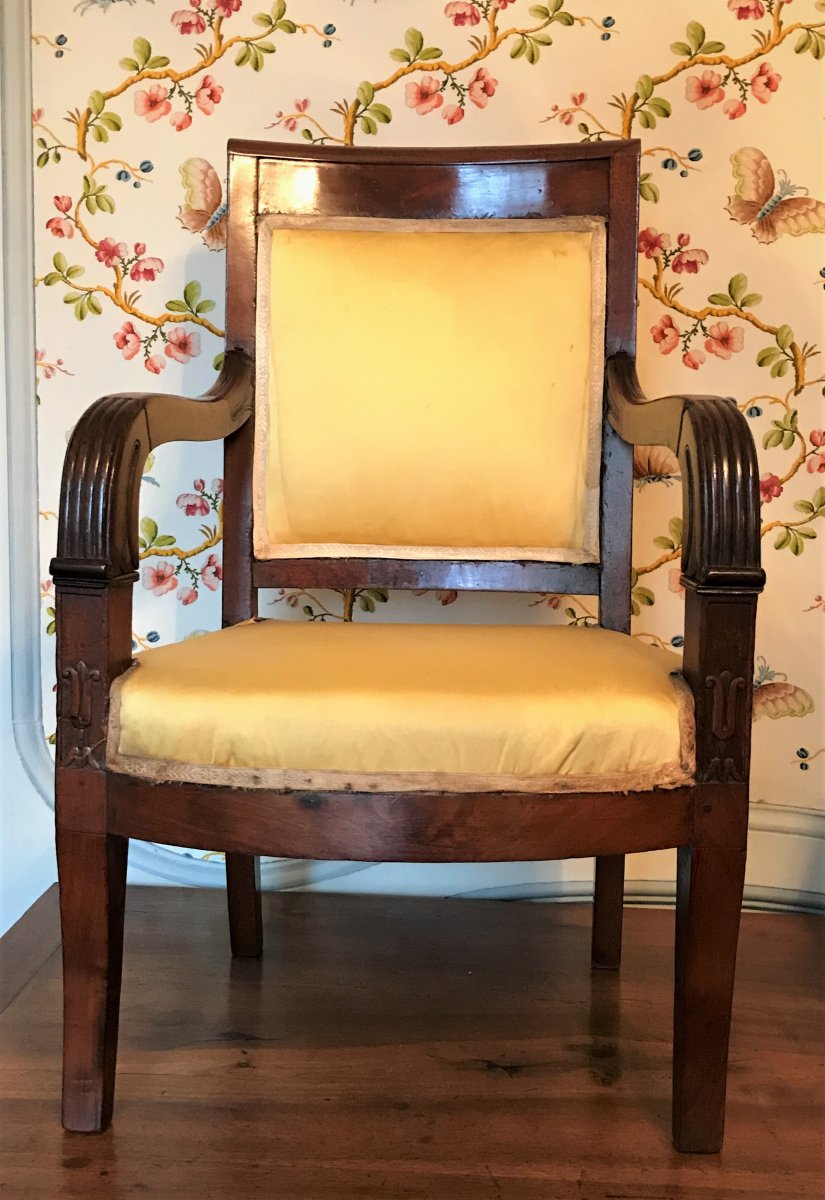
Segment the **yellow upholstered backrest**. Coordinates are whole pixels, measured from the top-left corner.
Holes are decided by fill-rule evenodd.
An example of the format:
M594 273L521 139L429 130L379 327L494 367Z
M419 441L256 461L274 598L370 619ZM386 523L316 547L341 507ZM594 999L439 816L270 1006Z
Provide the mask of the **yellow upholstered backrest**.
M590 218L554 220L393 221L272 217L261 219L258 260L258 392L255 459L255 553L260 558L334 555L592 561L598 559L598 492L604 340L604 223Z

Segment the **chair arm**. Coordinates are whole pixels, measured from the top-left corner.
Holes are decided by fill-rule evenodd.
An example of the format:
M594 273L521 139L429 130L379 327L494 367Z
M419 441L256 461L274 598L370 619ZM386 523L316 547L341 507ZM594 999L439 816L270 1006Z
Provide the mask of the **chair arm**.
M677 454L682 472L684 521L682 559L683 581L691 588L759 592L766 581L760 562L761 531L757 461L753 440L745 419L733 403L719 397L675 395L647 402L640 388L632 357L619 353L607 361L606 380L609 422L624 440L635 445L666 445Z
M199 400L159 393L130 393L105 396L90 406L77 423L69 443L62 477L57 553L50 568L56 583L104 584L135 579L138 563L138 507L142 468L153 447L172 441L198 441L224 439L242 426L252 412L254 396L254 367L251 359L240 350L228 351L221 373L213 387Z

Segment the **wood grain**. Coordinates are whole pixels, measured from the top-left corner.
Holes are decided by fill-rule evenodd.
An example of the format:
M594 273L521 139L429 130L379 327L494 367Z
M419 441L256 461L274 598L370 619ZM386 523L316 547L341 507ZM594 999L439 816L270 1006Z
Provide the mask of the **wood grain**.
M588 906L289 894L264 896L266 924L275 951L263 960L230 961L222 895L185 889L133 888L128 896L118 1119L112 1131L94 1138L63 1134L59 1128L60 970L54 959L0 1019L0 1194L14 1200L105 1200L142 1195L175 1200L398 1200L820 1200L824 1165L822 1149L825 922L817 917L745 913L742 919L725 1150L714 1159L679 1155L668 1144L673 912L628 909L622 975L589 971Z
M50 956L56 953L60 945L58 892L56 883L44 892L0 939L0 1013L4 1010L37 973Z

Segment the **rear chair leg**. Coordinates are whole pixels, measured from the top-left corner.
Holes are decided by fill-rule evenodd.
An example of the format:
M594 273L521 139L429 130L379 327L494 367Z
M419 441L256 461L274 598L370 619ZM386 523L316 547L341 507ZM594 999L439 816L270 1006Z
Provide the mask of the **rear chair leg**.
M719 1151L723 1141L728 1050L736 954L745 871L745 850L720 846L681 847L678 852L676 932L676 967L674 1021L673 1107L673 1138L676 1149L683 1152L712 1153Z
M234 957L259 957L262 953L262 917L260 883L260 860L256 856L238 853L226 853L226 879L231 951Z
M57 830L57 851L63 950L64 1000L63 1120L66 1130L98 1133L110 1123L113 1108L122 966L125 889L128 846L127 838Z
M595 861L595 873L591 954L591 966L598 969L618 969L621 959L625 857L621 855L597 857Z

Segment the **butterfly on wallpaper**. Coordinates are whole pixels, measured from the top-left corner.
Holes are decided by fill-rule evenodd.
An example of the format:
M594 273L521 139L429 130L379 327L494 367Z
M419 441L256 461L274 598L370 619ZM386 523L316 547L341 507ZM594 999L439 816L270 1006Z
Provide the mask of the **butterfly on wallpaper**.
M205 245L211 250L218 251L226 248L226 218L228 206L224 201L221 182L213 166L204 158L189 158L179 168L185 191L184 205L179 208L178 218L184 228L194 233L200 233Z
M772 243L785 233L795 236L813 232L825 232L825 203L809 196L807 189L791 183L784 171L779 171L778 185L772 167L766 155L757 148L745 147L732 154L733 173L736 181L735 196L729 197L726 208L732 218L741 224L751 226L753 236L761 243Z

